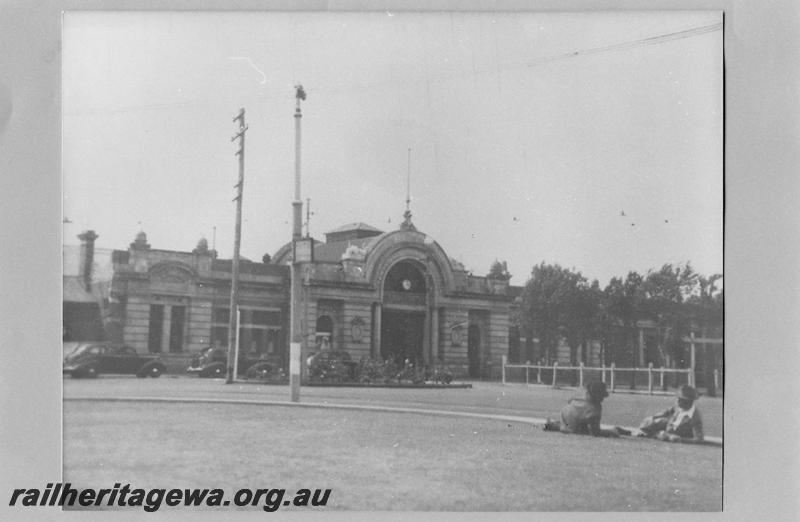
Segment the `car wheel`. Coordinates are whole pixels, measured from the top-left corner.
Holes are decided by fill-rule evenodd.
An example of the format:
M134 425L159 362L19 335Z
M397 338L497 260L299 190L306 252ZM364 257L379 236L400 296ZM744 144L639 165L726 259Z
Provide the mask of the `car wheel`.
M161 375L162 371L161 367L157 365L154 365L148 370L147 375L152 378L157 378Z
M264 380L269 379L272 374L273 374L274 368L267 363L258 363L248 368L246 375L248 379L259 379Z
M90 365L85 368L83 372L82 371L84 377L91 378L96 378L99 372L97 370L96 366L92 365Z
M218 362L210 365L205 368L200 374L201 377L218 378L226 376L226 368L224 364Z

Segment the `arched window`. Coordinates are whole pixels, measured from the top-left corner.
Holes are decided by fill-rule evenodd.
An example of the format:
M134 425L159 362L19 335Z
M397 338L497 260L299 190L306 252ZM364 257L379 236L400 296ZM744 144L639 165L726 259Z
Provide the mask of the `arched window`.
M426 285L424 276L422 272L413 262L405 260L399 262L392 267L387 274L384 285L384 291L414 294L426 294Z
M316 336L315 334L316 348L319 350L324 350L333 349L333 336L334 330L333 321L331 317L327 315L323 315L318 318L316 324Z

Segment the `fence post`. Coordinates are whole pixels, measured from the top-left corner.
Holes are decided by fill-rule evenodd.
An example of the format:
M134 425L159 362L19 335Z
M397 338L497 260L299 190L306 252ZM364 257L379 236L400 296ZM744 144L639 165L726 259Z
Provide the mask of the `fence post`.
M601 366L601 381L604 383L606 383L606 369L604 363Z
M503 354L501 357L502 365L502 373L501 371L502 379L502 384L506 385L506 373L507 355Z
M611 392L614 392L615 388L615 363L613 362L611 363L610 372L610 386Z
M719 389L719 370L715 368L714 371L714 387L715 391Z
M651 361L648 365L648 391L651 396L653 393L653 375L652 371L653 369L653 365Z
M557 387L557 373L558 361L555 361L553 367L553 372L552 387L555 388Z
M537 365L537 382L538 384L542 384L541 375L541 359L539 362L540 364Z
M530 384L529 383L529 371L530 369L527 365L525 370L526 376L526 385Z
M580 361L579 368L579 387L583 389L584 383L584 363Z
M662 392L665 388L664 381L664 370L663 365L660 369L660 387L662 390Z

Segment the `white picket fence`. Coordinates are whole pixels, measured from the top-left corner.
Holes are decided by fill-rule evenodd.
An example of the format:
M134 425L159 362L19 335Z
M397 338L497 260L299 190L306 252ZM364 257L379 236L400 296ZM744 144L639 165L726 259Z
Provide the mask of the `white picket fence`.
M648 393L653 394L656 386L660 389L665 389L665 376L669 374L685 375L687 384L695 387L695 373L694 368L677 369L671 368L654 368L651 362L647 368L631 368L617 367L613 362L610 366L588 367L582 363L578 366L569 366L559 365L557 361L552 365L539 365L527 363L523 364L509 364L506 355L502 355L502 383L506 385L507 369L525 369L525 384L531 384L532 371L535 384L550 384L553 388L557 387L559 371L573 370L578 372L578 386L583 387L586 374L600 372L602 382L606 383L610 391L614 392L617 387L617 378L621 372L629 373L634 376L634 383L636 374L646 374ZM714 387L719 389L719 372L714 370ZM543 382L542 375L543 370L553 374L548 376L550 382Z

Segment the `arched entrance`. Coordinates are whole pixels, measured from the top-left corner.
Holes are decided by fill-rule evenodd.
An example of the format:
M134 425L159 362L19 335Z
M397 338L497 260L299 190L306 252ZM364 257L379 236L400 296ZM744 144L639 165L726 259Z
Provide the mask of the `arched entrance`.
M481 370L480 357L481 347L480 328L476 325L470 325L468 328L468 375L472 378L479 378Z
M394 361L398 365L404 364L407 360L416 365L421 365L425 363L424 351L426 326L426 309L428 288L422 266L411 260L404 260L395 264L388 272L385 278L383 288L383 308L381 322L381 337L380 354L382 359Z

